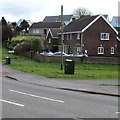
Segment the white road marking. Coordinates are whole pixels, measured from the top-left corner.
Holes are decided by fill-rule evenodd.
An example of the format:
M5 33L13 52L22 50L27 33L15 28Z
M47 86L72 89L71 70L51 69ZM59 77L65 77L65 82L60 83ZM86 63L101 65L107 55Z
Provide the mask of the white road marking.
M118 114L120 114L120 112L115 112Z
M1 102L3 102L11 104L22 107L24 107L24 105L22 104L17 103L5 100L0 99Z
M45 97L35 95L27 93L14 90L10 90L8 91L13 92L25 95L33 97L39 98L51 101L57 102L64 103L64 101L60 100L53 99Z

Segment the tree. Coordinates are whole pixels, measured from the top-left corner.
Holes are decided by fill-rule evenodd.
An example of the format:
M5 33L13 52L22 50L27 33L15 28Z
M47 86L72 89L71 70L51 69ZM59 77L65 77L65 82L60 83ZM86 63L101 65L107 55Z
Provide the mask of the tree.
M13 38L12 30L10 24L7 23L4 17L3 16L1 20L2 26L2 42L6 47L8 39L11 40L12 36Z
M2 22L2 26L7 25L7 23L4 17L2 17L1 22Z
M29 27L29 25L27 21L25 20L23 20L20 25L21 30L24 30L25 28L25 32L28 33L28 30L27 30Z
M73 15L76 16L74 17L78 19L79 18L86 16L90 16L92 14L88 9L84 8L78 8L74 10Z

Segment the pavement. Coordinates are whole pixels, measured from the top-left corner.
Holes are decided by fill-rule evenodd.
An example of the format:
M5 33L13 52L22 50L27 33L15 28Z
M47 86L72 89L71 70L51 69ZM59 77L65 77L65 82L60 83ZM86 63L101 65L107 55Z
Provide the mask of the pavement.
M5 65L0 65L2 68L2 74L0 74L3 77L7 77L12 79L10 80L14 80L22 82L36 85L41 86L54 88L63 90L67 90L79 92L83 92L93 94L97 94L113 96L120 97L120 92L118 92L120 87L114 86L100 86L100 84L118 84L118 79L100 80L102 79L92 80L84 80L62 79L53 79L47 78L40 76L27 73L16 70L9 67Z

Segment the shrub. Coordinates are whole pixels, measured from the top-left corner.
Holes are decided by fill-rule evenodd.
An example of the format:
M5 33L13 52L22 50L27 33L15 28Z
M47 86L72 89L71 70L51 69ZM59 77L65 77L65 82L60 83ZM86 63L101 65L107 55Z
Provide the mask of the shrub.
M33 39L33 38L29 41L31 41L31 47L33 51L37 51L41 52L44 47L43 42L43 40L37 39Z
M34 51L37 51L41 52L44 46L43 44L43 40L42 39L32 38L31 39L24 41L16 45L14 48L16 54L20 54L25 51L32 51L30 50Z

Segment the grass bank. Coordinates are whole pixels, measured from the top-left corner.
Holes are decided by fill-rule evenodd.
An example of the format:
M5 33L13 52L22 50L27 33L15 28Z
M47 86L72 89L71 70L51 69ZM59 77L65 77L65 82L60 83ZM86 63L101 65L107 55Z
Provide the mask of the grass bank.
M39 38L38 39L41 37L37 36L31 36L23 35L19 35L17 36L12 38L12 41L16 41L20 40L18 41L24 40L28 40L32 38L37 38L35 39Z
M8 52L4 47L2 50L2 63L5 64L5 60L6 56L8 56L12 58L11 64L7 66L25 72L34 74L50 78L56 78L73 79L118 79L118 65L114 65L100 64L85 64L75 63L75 74L73 75L64 74L64 69L62 72L60 69L60 63L50 63L44 62L46 63L40 62L39 62L35 60L25 57L19 56L12 54L8 54Z

